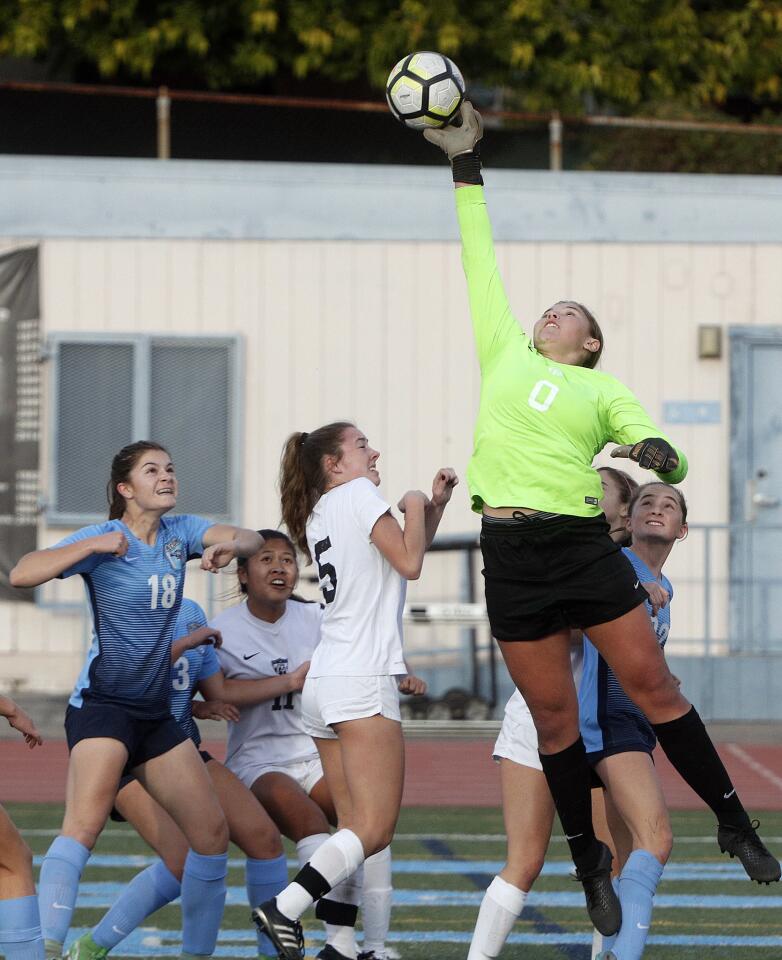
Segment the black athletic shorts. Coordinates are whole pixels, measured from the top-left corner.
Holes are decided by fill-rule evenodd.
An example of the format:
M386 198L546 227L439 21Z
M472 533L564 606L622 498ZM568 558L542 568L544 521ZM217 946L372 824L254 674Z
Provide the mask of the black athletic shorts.
M608 524L602 514L594 519L550 514L544 519L505 519L483 518L480 540L483 558L487 610L493 637L503 641L535 640L564 629L572 628L583 629L617 619L645 601L648 595L640 584L631 564L610 537Z
M137 779L133 773L123 773L117 788L117 795L129 783ZM126 822L126 819L121 813L115 805L110 812L110 819L115 822ZM210 760L214 759L211 754L207 751L199 749L199 753L204 763L208 763Z
M148 719L132 716L122 706L85 700L81 707L68 706L65 717L66 736L69 752L80 740L96 738L109 738L123 742L128 752L128 760L124 770L126 774L135 767L167 752L187 739L187 735L172 715Z

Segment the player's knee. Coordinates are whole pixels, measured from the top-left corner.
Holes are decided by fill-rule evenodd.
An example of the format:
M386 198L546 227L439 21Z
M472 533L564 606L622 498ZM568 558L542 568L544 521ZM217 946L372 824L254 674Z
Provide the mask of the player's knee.
M222 854L227 849L229 841L229 829L225 818L219 809L212 813L208 820L200 825L198 837L191 842L191 846L196 852L208 855Z
M663 865L667 862L671 854L673 846L673 835L670 823L661 825L651 846L650 851Z
M668 711L675 706L682 696L672 675L666 669L657 671L642 671L627 680L621 681L628 694L640 709L654 722L655 716Z
M538 737L539 749L544 753L556 753L570 745L578 737L578 718L563 706L547 705L535 709L534 721Z
M529 891L542 870L545 861L543 856L528 855L521 858L510 858L501 872L500 877L508 883L522 891Z

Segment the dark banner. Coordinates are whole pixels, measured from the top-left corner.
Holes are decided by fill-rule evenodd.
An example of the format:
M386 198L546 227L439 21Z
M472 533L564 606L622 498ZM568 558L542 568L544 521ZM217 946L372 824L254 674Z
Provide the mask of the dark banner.
M33 590L15 590L9 586L9 572L21 555L36 548L37 516L39 488L40 379L40 338L37 248L25 248L0 257L0 600L33 600Z

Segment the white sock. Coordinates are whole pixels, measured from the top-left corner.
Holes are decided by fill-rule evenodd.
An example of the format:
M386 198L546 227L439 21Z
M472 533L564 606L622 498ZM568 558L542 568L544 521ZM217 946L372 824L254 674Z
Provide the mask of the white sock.
M373 950L377 953L382 953L389 928L393 892L392 883L392 867L390 846L366 859L364 866L364 882L361 903L364 938L362 950L368 952Z
M298 862L300 868L310 861L315 852L324 842L330 838L331 834L327 833L318 833L305 837L297 842L296 846Z
M334 924L325 922L326 942L341 954L351 960L355 960L357 953L357 948L355 936L355 922L351 925L343 924ZM363 867L360 866L352 875L332 889L321 902L328 900L357 907L360 900L363 883Z
M341 829L318 847L308 865L323 878L331 889L356 871L365 859L363 846L358 836L348 829ZM322 891L314 895L294 879L276 898L277 909L290 919L298 919L318 896L329 891Z
M522 910L528 894L497 876L493 879L486 892L481 904L467 960L489 960L498 956Z
M591 960L595 960L598 955L603 949L603 935L596 929L594 929L592 943Z

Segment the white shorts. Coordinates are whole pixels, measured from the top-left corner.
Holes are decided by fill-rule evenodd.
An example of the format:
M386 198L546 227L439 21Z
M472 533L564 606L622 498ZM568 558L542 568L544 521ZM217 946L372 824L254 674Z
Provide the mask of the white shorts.
M288 764L279 763L273 764L245 763L230 767L233 773L250 789L258 779L268 773L277 772L285 774L293 779L309 795L314 787L323 777L323 770L319 756L316 755L310 758Z
M333 723L370 717L378 714L401 723L397 677L384 675L367 677L329 677L307 678L302 692L301 709L304 729L310 736L325 739L336 739L337 735L331 727Z
M506 712L501 729L493 750L493 758L497 761L502 758L508 759L520 765L542 771L542 767L539 756L537 732L531 714L527 712L519 715L511 716Z

